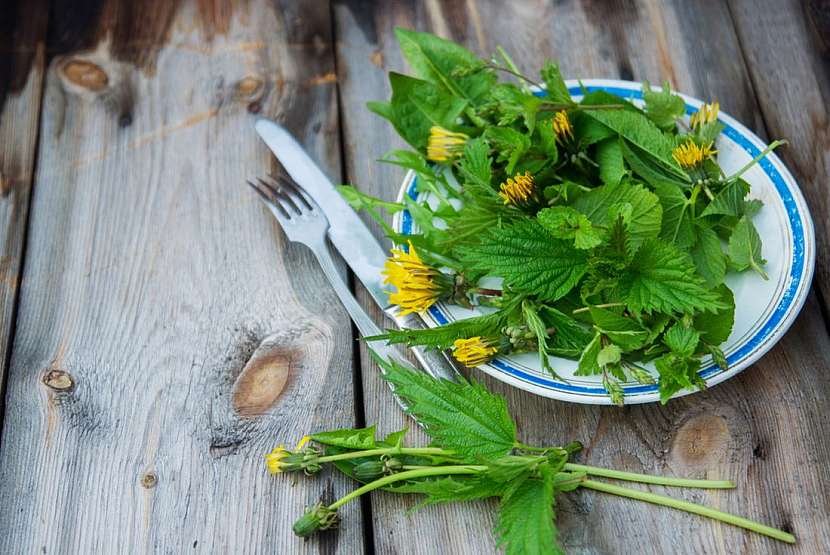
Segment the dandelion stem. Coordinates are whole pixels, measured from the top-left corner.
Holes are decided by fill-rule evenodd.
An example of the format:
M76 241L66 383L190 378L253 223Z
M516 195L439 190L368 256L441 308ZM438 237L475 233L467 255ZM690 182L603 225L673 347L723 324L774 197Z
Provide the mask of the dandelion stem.
M354 451L321 457L317 461L322 463L353 459L358 458L389 455L397 455L430 456L434 455L443 456L450 456L454 454L450 451L438 448L420 448L391 447L387 448L380 448L358 451Z
M776 140L768 146L748 163L736 172L727 178L725 182L731 182L737 179L775 149L780 146L788 144L786 140Z
M745 518L717 510L701 505L653 493L614 485L588 479L581 482L581 487L669 507L714 519L759 533L787 543L795 543L795 537L791 534L759 523Z
M439 466L420 469L410 470L386 476L365 485L353 491L331 504L327 509L334 510L348 502L364 494L395 482L425 477L433 476L467 474L476 474L487 470L487 466L471 465L460 465L456 466Z
M582 313L588 311L592 308L612 308L625 306L624 303L615 302L617 303L608 303L589 306L579 308L572 311L572 314Z
M579 464L567 463L564 466L564 470L584 472L589 475L635 482L678 487L682 487L712 489L728 489L736 487L733 481L726 480L702 480L667 477L619 471Z

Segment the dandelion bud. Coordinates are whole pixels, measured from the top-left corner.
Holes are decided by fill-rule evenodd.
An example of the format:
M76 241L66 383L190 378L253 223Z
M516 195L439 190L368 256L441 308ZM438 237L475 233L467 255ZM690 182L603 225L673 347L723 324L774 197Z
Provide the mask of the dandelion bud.
M339 519L336 511L329 508L321 503L317 504L307 509L303 516L294 523L292 528L295 534L300 537L307 537L320 530L325 530L337 526Z

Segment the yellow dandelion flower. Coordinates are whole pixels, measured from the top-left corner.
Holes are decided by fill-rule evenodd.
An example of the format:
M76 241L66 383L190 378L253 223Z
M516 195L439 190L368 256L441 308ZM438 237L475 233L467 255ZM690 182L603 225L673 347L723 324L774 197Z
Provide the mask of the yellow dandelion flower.
M415 312L422 312L426 310L440 298L446 291L444 275L438 270L424 263L418 255L410 241L408 252L400 248L392 249L392 256L387 259L382 273L385 277L384 283L393 285L397 290L389 295L390 302L399 306L403 309L403 315Z
M304 447L310 440L310 436L306 435L305 435L300 440L295 448L295 451L298 451Z
M533 177L528 171L523 174L517 174L500 185L500 189L499 196L504 200L504 204L508 204L519 205L525 203L530 199L535 187Z
M698 129L704 125L716 121L719 113L719 102L714 102L712 103L702 105L698 111L691 115L690 120L690 124L693 129Z
M266 465L270 473L275 475L282 472L286 465L281 461L291 454L289 451L285 449L283 445L278 445L272 452L265 455Z
M458 132L453 132L439 126L432 126L430 130L427 147L427 158L433 161L444 162L460 156L469 137L468 135Z
M672 150L672 157L684 168L692 168L700 164L706 159L711 157L718 152L712 148L711 143L703 146L699 146L690 140Z
M471 368L488 362L497 354L497 348L492 345L489 341L478 336L465 339L457 339L454 343L452 354L456 359L467 367Z
M565 110L556 113L551 122L552 127L556 137L557 141L562 142L567 139L573 139L573 128Z

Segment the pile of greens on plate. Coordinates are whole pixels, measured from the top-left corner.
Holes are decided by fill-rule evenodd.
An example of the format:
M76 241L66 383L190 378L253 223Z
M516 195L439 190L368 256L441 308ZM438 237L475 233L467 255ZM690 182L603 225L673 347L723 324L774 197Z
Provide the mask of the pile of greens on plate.
M364 485L330 504L319 503L308 508L293 526L294 533L303 537L338 525L337 508L361 495L377 489L399 494L419 494L424 496L416 508L432 504L490 498L499 498L498 518L494 532L507 553L521 555L559 553L555 520L556 497L562 493L584 488L686 511L747 529L789 543L796 542L792 534L695 503L607 482L596 478L689 488L733 488L733 482L718 480L695 480L630 473L572 463L569 459L582 448L577 442L558 447L535 447L518 441L516 426L509 414L504 399L490 393L479 384L438 380L390 361L379 360L385 376L408 406L408 412L424 425L433 442L427 447L408 447L403 444L406 429L377 439L374 427L323 432L304 437L294 450L280 446L265 456L267 468L274 474L303 471L307 475L317 474L327 463Z
M666 86L656 91L644 83L642 108L608 92L581 90L581 100L574 102L556 64L545 63L538 83L522 75L505 52L485 62L456 44L434 36L400 29L396 32L405 56L418 77L390 73L392 100L368 104L371 110L389 120L413 150L394 150L386 161L415 171L418 192L428 194L428 202L419 203L406 196L400 204L371 198L348 186L340 190L354 207L368 210L398 245L386 265L386 281L396 289L390 299L407 312L422 312L440 300L465 306L490 306L497 310L432 329L388 331L389 342L451 350L455 358L471 368L508 353L538 351L542 366L556 376L549 355L578 360L578 376L599 375L613 401L623 403L623 382L653 383L655 377L643 365L653 362L663 403L683 388L702 387L701 358L708 355L725 370L727 362L719 346L731 335L735 307L733 294L723 281L728 271L754 271L766 279L759 235L752 221L762 202L748 199L749 185L741 176L780 142L775 142L755 160L729 176L717 164L715 142L722 129L716 103L704 105L684 123L685 103ZM408 209L419 233L403 237L384 222L377 208L394 212ZM498 82L499 73L513 77L517 82Z

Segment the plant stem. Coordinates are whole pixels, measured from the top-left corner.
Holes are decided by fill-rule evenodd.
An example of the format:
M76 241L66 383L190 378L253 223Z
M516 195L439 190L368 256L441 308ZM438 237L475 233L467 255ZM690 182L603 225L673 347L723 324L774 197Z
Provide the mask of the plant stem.
M707 517L750 530L787 543L795 543L795 538L792 534L758 523L754 521L697 504L657 494L590 480L585 480L580 485L587 488L611 494L665 506Z
M570 471L581 471L590 475L635 482L680 487L715 489L727 489L736 487L733 481L725 480L703 480L678 478L657 476L627 472L571 463L565 463L564 469Z
M488 296L502 296L504 291L497 289L479 288L475 290L478 294Z
M768 146L758 155L752 160L736 172L727 178L725 182L731 182L738 178L772 151L779 146L786 145L788 141L784 140L776 140Z
M575 314L589 311L591 307L592 308L613 308L618 307L625 306L625 303L609 303L601 304L590 306L583 307L572 311L572 314Z
M540 110L549 111L556 111L572 109L585 111L596 110L616 110L625 108L625 104L601 104L591 105L575 104L571 105L549 102L545 102L540 106Z
M476 474L486 470L487 466L467 465L461 465L457 466L441 466L405 471L380 478L353 491L330 505L327 509L334 510L346 503L358 497L363 494L385 486L395 482L424 477L444 475L471 474Z
M454 454L450 451L445 450L438 448L403 448L392 447L388 448L381 448L358 451L354 451L321 457L316 461L322 463L358 458L387 455L417 455L431 456L429 455L450 456Z

